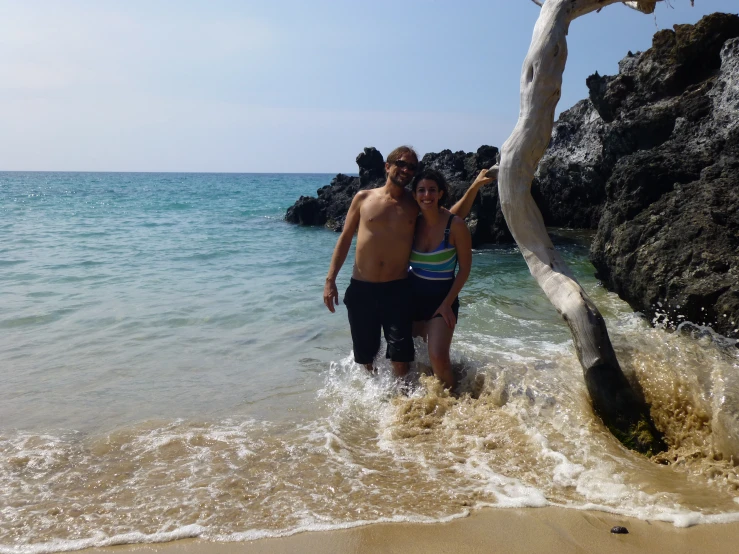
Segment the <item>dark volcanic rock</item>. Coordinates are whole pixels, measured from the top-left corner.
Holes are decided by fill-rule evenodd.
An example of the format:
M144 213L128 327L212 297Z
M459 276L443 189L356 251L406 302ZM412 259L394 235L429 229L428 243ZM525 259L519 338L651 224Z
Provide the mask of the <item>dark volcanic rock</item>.
M288 222L302 225L317 226L324 226L339 231L342 227L345 218L354 196L359 190L376 187L384 183L385 175L383 155L374 148L366 148L357 156L356 161L359 167L359 177L354 177L341 174L336 175L329 185L320 188L317 192L317 198L303 196L292 206L288 208L285 218Z
M628 56L619 63L619 75L612 77L601 77L595 74L586 81L590 91L590 98L604 121L611 122L622 111L629 112L638 106L681 95L694 84L701 83L713 75L721 65L720 52L727 39L739 36L739 18L733 15L716 13L705 17L695 25L675 25L673 30L663 30L654 34L652 48L641 54Z
M652 49L623 59L618 77L591 77L588 82L592 103L601 117L596 134L602 148L599 169L605 177L605 202L590 256L604 284L654 321L674 326L684 321L710 325L716 331L731 338L739 336L739 165L739 37L739 16L713 13L694 26L676 26L676 30L656 33ZM591 141L586 148L598 149Z
M603 233L599 233L593 247L593 257L601 278L607 281L620 296L629 299L631 304L654 317L656 322L674 326L685 321L709 325L715 330L727 336L738 336L735 330L739 324L739 203L739 133L734 132L732 156L704 169L698 180L683 184L675 183L674 188L621 225L604 225ZM607 230L610 234L606 242L604 235Z
M286 220L291 223L310 226L318 226L326 224L325 207L319 199L313 197L301 196L296 203L287 210L286 216Z
M366 186L377 181L384 181L385 177L385 163L382 154L374 148L365 148L364 151L357 156L356 160L359 170L360 183Z
M721 334L738 337L739 259L735 215L739 210L736 200L738 181L736 144L739 120L739 38L739 16L713 13L694 25L679 25L655 35L652 48L643 53L629 54L620 62L618 76L593 75L586 80L591 96L561 114L553 130L551 142L537 169L531 190L547 225L598 228L591 250L591 258L604 284L649 317L673 325L687 320L710 325Z
M609 171L604 167L602 137L606 125L588 100L582 100L569 110L562 112L553 130L550 144L537 169L531 191L547 225L576 228L596 229L600 218L605 197L605 185Z
M359 169L359 178L339 174L326 186L317 191L318 198L302 197L287 210L286 218L288 222L304 225L326 226L335 230L341 229L353 197L359 190L381 186L385 183L384 159L380 152L373 147L364 149L356 158ZM476 153L454 152L449 150L426 154L420 162L421 168L430 167L439 171L448 179L450 186L450 206L462 196L479 172L495 164L498 149L491 146L481 146ZM500 209L496 185L490 185L481 191L474 203L468 221L475 245L490 242L513 242Z

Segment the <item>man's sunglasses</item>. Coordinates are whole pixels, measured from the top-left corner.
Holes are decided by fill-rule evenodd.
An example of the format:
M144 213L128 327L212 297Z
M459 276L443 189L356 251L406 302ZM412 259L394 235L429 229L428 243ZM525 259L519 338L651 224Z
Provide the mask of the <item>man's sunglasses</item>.
M393 162L398 168L403 169L407 169L407 170L415 172L417 169L417 165L412 163L409 163L405 161L401 160L396 160L398 161Z

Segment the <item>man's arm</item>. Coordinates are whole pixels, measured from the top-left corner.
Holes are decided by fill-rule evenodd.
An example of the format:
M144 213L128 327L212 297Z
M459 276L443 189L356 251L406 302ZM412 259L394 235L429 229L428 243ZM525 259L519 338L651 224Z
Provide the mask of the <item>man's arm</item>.
M468 216L478 192L481 187L496 180L497 176L497 165L489 169L483 169L472 184L467 190L461 199L450 208L450 212L453 213L463 219Z
M333 313L335 311L335 307L339 302L339 296L335 280L348 254L354 234L358 227L360 219L360 206L366 195L366 191L360 191L353 199L347 214L342 231L334 249L325 283L323 297L325 306Z

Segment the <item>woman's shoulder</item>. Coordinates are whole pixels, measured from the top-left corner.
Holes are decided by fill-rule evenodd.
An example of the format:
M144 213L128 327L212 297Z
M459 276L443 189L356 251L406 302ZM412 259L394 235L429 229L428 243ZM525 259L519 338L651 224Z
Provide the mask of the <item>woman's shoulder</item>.
M450 231L453 236L459 237L462 235L466 236L470 236L470 232L464 219L456 215L455 214L451 220Z
M456 227L465 226L466 228L466 223L464 219L444 208L443 210L444 218L448 223L453 230Z
M455 223L453 222L459 220L464 221L455 214L452 213L449 209L440 207L441 219L447 222L452 221L452 225Z

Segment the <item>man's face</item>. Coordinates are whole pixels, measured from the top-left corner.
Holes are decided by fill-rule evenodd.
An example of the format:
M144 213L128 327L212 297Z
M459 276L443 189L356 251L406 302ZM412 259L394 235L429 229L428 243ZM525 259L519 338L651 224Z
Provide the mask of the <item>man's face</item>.
M417 168L417 161L411 152L404 152L398 160L392 163L386 163L385 166L388 176L393 183L398 186L403 188L411 181Z

